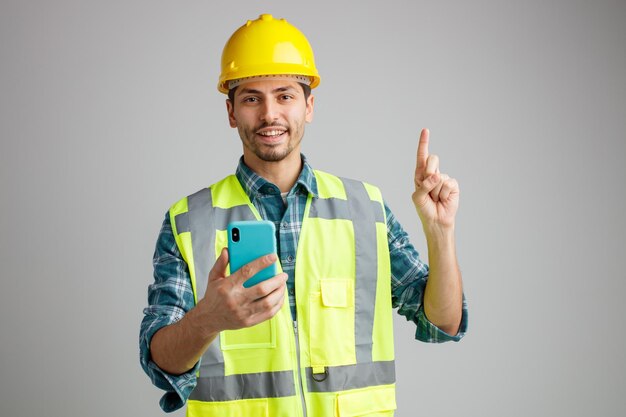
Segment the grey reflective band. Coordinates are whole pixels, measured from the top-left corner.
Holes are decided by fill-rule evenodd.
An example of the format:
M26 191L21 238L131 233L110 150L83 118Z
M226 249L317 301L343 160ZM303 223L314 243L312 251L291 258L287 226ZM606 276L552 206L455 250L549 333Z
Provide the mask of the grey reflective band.
M254 214L247 205L237 206L227 209L213 207L211 188L206 188L188 197L188 210L186 218L180 215L176 216L177 233L191 232L192 247L196 286L196 294L198 301L204 297L208 281L208 274L215 261L215 230L227 230L227 225L230 221L239 220L255 220ZM220 348L219 334L201 358L200 377L210 377L223 376L225 372L223 354ZM182 227L187 223L186 230L178 228L179 218Z
M215 207L214 210L214 220L215 226L217 230L227 230L228 223L233 221L250 220L257 220L254 214L247 205L241 205L226 209Z
M198 300L204 297L210 269L215 261L214 245L215 239L215 226L214 221L211 189L205 188L188 197L189 228L191 235L193 258L196 283L196 294Z
M372 206L372 213L373 211L375 217L375 221L381 223L386 223L385 219L385 215L383 211L383 207L380 202L374 201L370 201L370 202Z
M215 261L215 230L226 230L229 222L236 220L255 220L254 214L247 205L236 206L228 209L213 207L211 188L206 188L188 197L188 228L191 234L195 273L197 299L203 298L208 281L208 275Z
M341 178L348 198L348 204L352 219L355 238L356 271L355 290L355 343L356 359L358 363L372 362L372 339L374 323L374 314L378 275L377 236L374 213L372 207L371 201L363 183L357 181Z
M310 207L309 217L313 218L334 219L339 219L354 220L350 214L349 204L347 200L332 198L325 199L321 198L314 198ZM382 206L379 202L369 200L371 205L371 210L374 214L375 222L384 223L385 219Z
M311 392L333 392L379 385L387 385L395 382L395 365L394 361L381 361L379 362L359 363L352 365L329 367L325 368L328 373L327 377L323 380L319 382L313 378L312 368L306 368L306 374L308 389Z
M225 375L225 367L223 353L220 347L221 344L219 332L215 339L211 343L208 348L202 356L200 361L199 376L202 377L217 377Z
M189 215L188 211L183 213L179 213L179 214L175 216L175 224L177 233L179 234L190 231L189 219Z
M191 400L208 401L228 401L244 399L263 398L273 398L294 396L296 395L293 371L280 371L274 372L239 374L226 376L204 377L199 377L195 388L192 392L189 398Z
M314 198L311 203L309 213L309 217L313 218L334 219L350 219L350 212L348 206L348 201L343 199L333 198L324 199L322 198Z
M256 218L247 205L245 206L242 205L227 209L216 207L212 208L214 218L213 221L218 230L226 230L227 226L231 219L249 220L253 220ZM191 231L189 216L189 212L178 213L175 218L177 234Z
M208 274L215 261L214 249L215 235L215 229L213 211L212 196L210 188L205 188L188 197L188 206L189 228L191 235L192 247L196 286L196 296L198 300L204 297L208 280ZM200 376L224 375L224 362L223 355L218 343L214 340L201 358Z

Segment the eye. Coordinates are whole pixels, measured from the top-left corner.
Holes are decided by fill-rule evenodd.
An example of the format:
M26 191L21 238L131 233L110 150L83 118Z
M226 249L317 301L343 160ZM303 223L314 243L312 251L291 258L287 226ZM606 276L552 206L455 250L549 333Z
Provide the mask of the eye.
M288 94L284 94L280 96L280 99L284 101L288 101L293 99L293 96Z
M259 101L258 97L250 96L242 99L242 102L245 103L254 103Z

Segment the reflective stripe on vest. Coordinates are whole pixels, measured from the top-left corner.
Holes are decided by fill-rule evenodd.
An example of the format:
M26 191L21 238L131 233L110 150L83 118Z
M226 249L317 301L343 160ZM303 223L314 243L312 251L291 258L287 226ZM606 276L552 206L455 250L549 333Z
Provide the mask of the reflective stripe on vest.
M378 277L379 272L376 223L386 224L382 201L371 200L363 183L346 179L340 179L347 199L334 197L326 198L309 198L307 205L307 219L347 220L353 223L356 276L354 283L354 333L356 364L324 366L325 377L320 381L318 368L305 367L303 376L306 380L307 391L314 393L335 392L380 385L389 385L395 382L394 361L372 361L372 341ZM170 212L176 235L190 232L191 242L190 248L181 247L180 240L176 239L182 252L190 251L193 259L192 284L196 301L202 299L207 286L208 274L215 261L217 233L226 230L229 221L258 219L258 214L235 177L231 176L210 188L203 189L187 198L187 211ZM227 375L219 335L202 357L196 386L189 399L208 402L245 399L290 397L296 395L296 383L293 370L239 373ZM241 193L238 199L247 203L225 208L214 206L214 186L230 181L227 191L231 193ZM305 217L303 224L303 231L307 222ZM323 180L316 173L317 181Z
M295 383L292 371L280 371L278 372L271 372L208 377L198 377L196 386L189 399L207 401L227 401L241 399L285 397L295 395ZM395 382L395 370L393 361L382 361L334 367L328 367L327 376L323 381L316 380L312 372L312 368L306 368L306 374L308 386L312 392L334 392L349 389L355 389L375 385L387 385ZM241 391L241 387L246 387L245 391Z
M351 220L354 226L356 259L355 318L355 333L356 359L358 363L372 361L372 336L377 277L376 238L375 222L384 223L385 219L381 203L370 200L362 182L340 178L346 192L347 200L337 198L319 199L312 201L309 214L310 218L339 219Z
M213 401L228 401L242 399L287 397L295 395L295 383L292 371L280 371L276 372L271 372L240 374L226 376L200 377L197 380L197 385L189 397L190 400Z
M193 254L201 254L205 256L194 256L194 294L196 301L203 298L208 282L208 274L216 259L214 250L215 230L225 230L229 222L235 220L254 220L254 215L247 206L236 206L228 209L224 209L213 206L212 196L210 188L205 188L187 197L189 211L178 214L174 217L177 233L191 232ZM201 363L200 376L224 376L224 361L222 352L220 348L220 336L218 335L203 356Z
M350 389L354 389L377 385L387 385L395 382L395 370L394 361L377 361L379 362L359 363L352 365L348 365L333 367L327 367L326 372L325 379L321 380L317 376L313 375L312 368L307 368L306 372L309 390L313 392L335 392Z

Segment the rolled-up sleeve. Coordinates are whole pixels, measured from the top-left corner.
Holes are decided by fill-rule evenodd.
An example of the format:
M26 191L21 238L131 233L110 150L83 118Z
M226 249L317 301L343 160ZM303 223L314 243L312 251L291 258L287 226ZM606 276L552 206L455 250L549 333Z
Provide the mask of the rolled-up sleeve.
M155 386L166 391L160 401L161 408L168 413L182 407L185 403L196 384L196 374L198 363L194 369L180 375L172 375L162 370L151 360L150 349L150 343L153 336L158 330L179 320L195 305L188 268L176 244L171 227L169 213L167 213L163 222L158 238L153 258L154 276L154 282L148 287L148 306L143 310L144 316L141 324L139 341L140 353L140 364Z
M429 274L428 265L421 261L418 253L409 240L408 236L389 208L385 205L391 268L392 301L393 307L398 309L398 313L417 324L415 338L421 341L432 343L440 343L450 341L459 341L465 334L467 330L467 304L464 294L461 324L458 333L454 335L449 335L429 321L424 312L423 305L424 293Z

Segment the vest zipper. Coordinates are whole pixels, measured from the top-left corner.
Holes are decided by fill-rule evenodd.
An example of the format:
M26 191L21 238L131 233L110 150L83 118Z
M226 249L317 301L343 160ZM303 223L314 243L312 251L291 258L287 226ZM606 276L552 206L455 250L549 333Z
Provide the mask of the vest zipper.
M297 321L294 319L293 324L295 336L296 348L297 363L298 369L298 379L300 388L300 392L302 405L303 417L307 417L307 413L306 406L304 391L303 381L301 369L300 358L300 353L299 338Z

